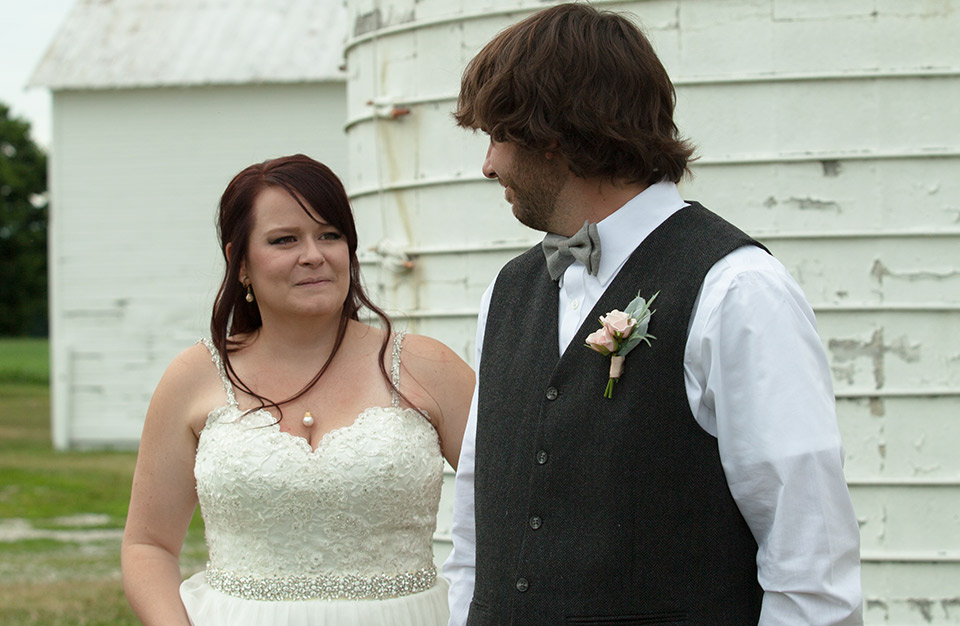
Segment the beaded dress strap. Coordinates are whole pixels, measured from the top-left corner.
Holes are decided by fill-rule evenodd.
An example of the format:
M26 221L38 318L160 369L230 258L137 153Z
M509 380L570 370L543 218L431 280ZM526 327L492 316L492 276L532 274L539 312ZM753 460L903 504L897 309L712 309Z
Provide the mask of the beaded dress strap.
M221 357L213 342L208 338L202 338L197 343L203 343L207 348L211 355L211 359L217 368L222 381L229 405L233 407L238 406L233 386L228 377Z
M395 336L393 344L391 373L392 381L394 387L391 391L392 397L392 408L399 408L400 404L400 398L397 392L400 384L400 367L401 363L400 356L402 348L402 342L406 331L399 331Z

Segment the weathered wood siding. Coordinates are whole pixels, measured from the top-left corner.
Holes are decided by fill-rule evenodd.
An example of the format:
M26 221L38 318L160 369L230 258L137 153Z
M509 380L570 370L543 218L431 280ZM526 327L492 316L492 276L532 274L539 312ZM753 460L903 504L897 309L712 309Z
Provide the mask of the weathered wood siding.
M846 472L861 526L866 621L870 624L960 623L960 339L960 119L956 104L960 99L960 1L828 0L651 0L592 4L637 14L678 86L678 119L684 133L701 147L694 178L681 186L686 197L699 200L763 240L796 276L814 307L835 378L838 414L847 452ZM348 0L353 34L347 47L350 183L365 242L409 254L415 268L397 272L396 256L368 256L366 279L414 330L439 337L471 360L478 296L505 261L538 237L514 222L498 185L483 180L479 170L487 140L455 129L450 117L464 65L495 32L546 3L529 0ZM438 561L448 553L449 508L442 509L438 530ZM410 112L395 119L388 116L394 104Z
M135 446L152 391L171 358L209 331L210 310L223 269L215 233L215 213L220 194L233 175L252 162L301 151L324 161L342 175L346 170L346 138L343 129L345 84L333 82L312 84L73 91L56 91L53 98L54 138L51 175L50 277L53 423L54 443L59 448L102 445Z

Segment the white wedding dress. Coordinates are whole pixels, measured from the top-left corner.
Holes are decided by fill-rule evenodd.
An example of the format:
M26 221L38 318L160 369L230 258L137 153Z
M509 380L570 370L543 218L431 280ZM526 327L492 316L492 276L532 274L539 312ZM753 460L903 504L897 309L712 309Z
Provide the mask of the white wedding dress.
M396 396L391 407L366 408L352 425L326 433L315 452L306 439L280 431L275 418L265 411L241 412L219 355L210 340L204 340L223 379L228 403L211 412L198 440L195 474L209 554L207 569L183 581L179 592L194 626L438 626L447 624L446 582L437 576L431 547L441 487L443 464L437 433L429 421L413 409L401 409ZM393 378L398 382L401 335L397 335L393 353Z

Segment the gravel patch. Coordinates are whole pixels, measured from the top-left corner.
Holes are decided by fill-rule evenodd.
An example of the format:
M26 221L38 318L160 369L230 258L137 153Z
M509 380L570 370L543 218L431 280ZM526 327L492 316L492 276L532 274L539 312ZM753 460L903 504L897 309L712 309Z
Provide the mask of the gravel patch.
M33 527L29 520L18 518L0 519L0 542L12 542L36 539L44 539L79 543L118 539L122 539L123 529L105 529L83 528L86 526L101 525L105 523L104 518L108 521L110 516L90 515L88 516L72 516L68 518L57 518L53 521L58 525L76 527L69 529L38 529Z

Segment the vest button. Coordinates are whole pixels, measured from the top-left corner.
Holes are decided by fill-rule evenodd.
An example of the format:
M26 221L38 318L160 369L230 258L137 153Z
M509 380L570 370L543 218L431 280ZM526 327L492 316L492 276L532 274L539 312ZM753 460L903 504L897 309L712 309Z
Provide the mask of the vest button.
M551 401L556 399L559 394L558 390L554 387L549 387L546 391L546 398Z
M539 529L542 525L542 519L538 516L532 516L529 520L529 525L533 530Z
M516 587L519 592L525 592L528 590L529 586L527 579L523 578L519 578L516 582Z
M536 459L537 463L541 465L546 464L548 458L548 454L545 450L541 450L536 453Z

